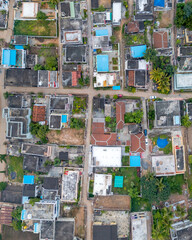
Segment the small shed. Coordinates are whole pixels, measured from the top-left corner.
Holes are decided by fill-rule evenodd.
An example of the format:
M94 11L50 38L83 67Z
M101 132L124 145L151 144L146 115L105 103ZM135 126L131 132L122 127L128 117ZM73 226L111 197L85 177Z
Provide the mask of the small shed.
M23 182L23 184L34 184L34 179L35 179L33 175L24 175Z
M130 167L140 167L141 165L141 160L140 156L130 156Z

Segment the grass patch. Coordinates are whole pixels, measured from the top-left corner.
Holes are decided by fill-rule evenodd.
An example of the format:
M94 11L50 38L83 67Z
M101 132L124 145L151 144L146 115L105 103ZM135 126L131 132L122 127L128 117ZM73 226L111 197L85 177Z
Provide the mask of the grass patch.
M109 128L110 132L116 132L116 118L106 117L105 119L106 127Z
M89 197L94 197L93 193L94 181L95 180L90 180L89 185Z
M76 97L74 97L73 108L72 112L73 114L77 113L81 113L85 111L86 109L86 98Z
M9 156L8 165L8 170L9 180L16 182L21 182L22 184L24 174L23 167L23 157ZM12 172L16 172L16 178L13 180L12 180L10 175L11 173Z
M151 205L148 201L148 200L141 198L135 198L133 199L132 197L131 202L131 212L147 211L151 211Z
M132 188L132 184L133 182L138 191L140 191L140 179L137 175L137 169L135 168L125 167L121 167L123 168L108 168L108 173L112 173L113 181L112 186L112 190L114 194L127 195L128 195L128 189ZM123 184L123 188L115 188L114 186L114 182L115 176L122 176L124 177Z
M56 29L57 29L56 25L56 21L40 20L25 20L27 21L20 20L16 20L14 26L14 35L19 35L38 36L56 36Z
M130 164L129 160L129 156L123 156L122 159L122 166L129 166Z
M142 34L136 34L130 35L130 34L128 35L124 35L125 40L127 45L132 45L145 44L145 42L144 35Z

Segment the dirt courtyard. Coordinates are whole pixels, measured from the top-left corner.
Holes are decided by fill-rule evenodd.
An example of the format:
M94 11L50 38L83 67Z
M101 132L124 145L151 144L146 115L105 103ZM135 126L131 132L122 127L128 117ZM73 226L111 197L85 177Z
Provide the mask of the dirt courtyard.
M160 25L159 28L164 28L169 27L170 24L172 24L172 10L168 11L164 11L164 13L162 10L162 16L160 21ZM155 12L157 13L154 15L158 16L159 12Z
M83 239L85 238L85 216L84 207L80 207L78 210L78 211L75 217L75 236L77 236Z
M48 132L47 136L49 141L49 143L61 145L83 145L84 143L84 129L78 129L80 130L67 128L65 129L60 130L62 131L53 130Z
M104 8L111 8L111 0L99 0L99 6L104 6Z

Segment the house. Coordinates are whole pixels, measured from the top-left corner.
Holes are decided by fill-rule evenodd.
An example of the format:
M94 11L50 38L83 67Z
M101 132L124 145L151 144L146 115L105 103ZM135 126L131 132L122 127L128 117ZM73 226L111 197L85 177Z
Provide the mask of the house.
M104 196L109 195L111 194L112 186L112 175L100 174L94 174L94 183L93 194L95 195L99 195Z
M146 21L144 20L152 21L153 19L153 7L152 0L136 0L135 9L135 14L134 19L140 21Z
M192 230L192 222L188 220L184 220L184 221L177 222L172 224L170 230L171 240L176 240L189 239L191 238Z
M78 86L78 81L81 77L81 71L77 70L79 71L63 71L62 74L62 83L63 87L71 86L74 87Z
M0 192L0 202L10 203L13 204L17 204L17 205L22 203L22 186L16 185L7 185L6 189Z
M70 44L72 45L67 45L63 47L65 55L64 60L67 63L86 63L87 61L87 47L86 45L82 45L76 44L74 45Z
M160 155L158 156L152 156L152 168L154 172L157 177L163 176L167 176L176 175L176 171L175 160L174 155Z
M145 152L146 148L145 143L145 138L144 133L139 133L137 134L131 134L131 152L140 153Z
M81 30L63 30L62 33L61 43L66 44L80 44L84 43L82 41L82 34Z
M45 105L35 104L33 106L32 117L32 121L35 122L44 122L45 124L46 116L46 107Z
M36 18L37 14L39 10L39 4L36 2L22 2L22 7L21 18L28 19L32 19Z
M159 30L154 30L153 35L153 44L154 48L158 49L162 49L169 48L171 44L170 35L171 37L170 30L168 29L157 29Z
M48 173L48 172L51 167L52 166L47 166L45 167L44 165L47 159L47 157L45 157L33 155L24 154L23 157L24 157L23 162L23 169L29 172L37 172Z
M107 12L93 12L93 25L97 25L110 24L112 21L112 16L110 11L105 11Z
M61 201L66 202L76 202L78 198L78 193L79 189L78 186L80 179L80 171L78 170L73 170L75 171L69 170L65 170L63 175L62 178L61 195Z
M149 212L135 212L131 213L131 232L132 240L147 240L151 238L151 233L149 229L150 229L151 221L151 216Z
M22 144L21 153L23 154L36 156L47 157L51 157L53 149L54 148L50 145L39 145L28 143L24 143Z
M155 0L154 3L154 10L157 11L167 11L172 9L172 1L168 0Z
M120 25L122 16L122 3L120 2L113 2L112 13L113 18L112 20L112 24L115 25Z
M96 27L92 30L94 30L94 36L92 37L93 43L93 49L102 49L102 51L111 51L112 49L112 47L110 43L110 38L112 35L112 27L111 25L107 25L104 27Z
M143 58L144 56L145 50L146 52L147 46L145 45L140 45L138 46L134 46L130 47L129 52L130 50L130 57L133 58Z
M122 158L121 147L100 146L99 146L92 146L92 166L95 167L120 167L122 166L121 159Z
M108 225L100 225L94 224L93 227L93 240L118 240L117 235L117 226L116 224Z
M26 50L22 49L14 49L2 48L2 55L1 64L2 64L4 68L25 68L25 66Z
M133 22L128 22L127 26L126 24L125 27L125 34L132 34L144 32L145 28L144 23L143 21L131 21Z
M174 90L177 91L183 90L190 91L192 88L192 72L177 72L176 74L175 72L174 79Z
M122 129L124 127L124 123L125 107L125 102L121 102L120 101L116 102L116 124L117 124L116 126L117 130Z
M114 86L116 85L116 81L117 75L116 73L100 73L94 72L94 77L96 78L96 82L94 84L95 89L97 87L109 87Z
M59 188L59 179L55 177L44 177L43 182L43 187L44 189L53 190L58 190Z
M181 113L180 111L181 107L179 107L183 104L182 101L176 100L174 101L155 101L154 104L156 114L155 115L155 127L167 127L167 126L171 127L180 126L181 124Z
M39 87L44 88L42 87L49 88L58 88L59 86L58 76L58 72L56 71L40 70L38 70L38 83L37 87Z
M8 17L6 16L8 16L6 11L1 11L0 9L0 29L3 30L7 28L7 21Z
M66 240L73 240L74 238L75 227L75 223L74 219L69 218L65 219L59 218L55 223L55 240L59 240L63 239L65 240L66 237Z
M70 2L66 1L64 2L60 2L61 13L61 17L64 18L75 18L75 15L74 2Z
M12 206L10 206L2 204L1 206L0 204L0 224L5 225L10 225L11 227L12 221L12 211L14 210Z
M31 70L29 69L21 69L11 68L6 70L4 84L6 86L23 87L37 87L38 85L38 71Z
M126 70L126 84L128 88L128 86L130 87L134 87L142 89L146 89L147 87L148 81L149 83L149 76L148 71L144 70Z
M14 35L14 37L12 41L12 44L15 45L28 45L28 36L20 35Z

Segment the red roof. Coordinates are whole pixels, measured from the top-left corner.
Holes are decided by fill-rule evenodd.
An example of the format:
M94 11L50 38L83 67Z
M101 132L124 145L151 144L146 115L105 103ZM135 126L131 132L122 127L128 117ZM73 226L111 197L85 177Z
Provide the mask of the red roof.
M103 133L104 135L104 123L92 123L92 134L102 134Z
M131 33L138 33L139 31L139 22L135 21L131 22L129 22L127 26L127 31Z
M45 117L46 115L45 110L45 106L34 105L33 108L33 110L32 121L35 122L45 121Z
M168 48L168 36L167 32L154 32L153 35L154 48Z
M128 72L128 85L130 86L134 86L135 84L134 85L135 81L135 71L131 70Z
M11 214L13 210L13 208L8 206L2 206L0 209L0 224L11 225L12 221L12 216Z
M93 145L108 146L116 145L117 141L117 134L115 133L112 133L108 134L92 134L91 137L91 144Z
M125 107L125 103L123 102L116 102L116 124L117 122L116 128L118 129L122 129L124 126L124 121Z
M140 134L132 135L131 136L131 151L134 152L140 152L140 153L145 151L146 150L145 141L145 137L143 133L138 133Z
M73 70L72 75L72 86L77 86L78 80L80 77L81 79L81 72L74 72Z

